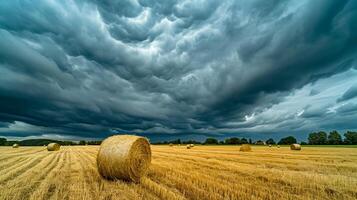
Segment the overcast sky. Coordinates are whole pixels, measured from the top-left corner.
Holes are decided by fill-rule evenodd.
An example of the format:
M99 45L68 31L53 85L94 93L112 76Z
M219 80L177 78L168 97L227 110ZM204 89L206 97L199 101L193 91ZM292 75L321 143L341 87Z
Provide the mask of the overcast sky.
M255 139L278 138L290 135L296 136L300 140L305 140L308 132L320 130L330 131L335 129L342 132L357 129L357 1L353 0L280 0L199 0L195 1L155 0L121 0L116 2L108 0L70 0L52 1L0 0L0 136L17 139L25 138L86 139L101 138L118 133L134 133L155 139L164 138L191 138L200 139L210 136L221 138L230 136L249 137Z

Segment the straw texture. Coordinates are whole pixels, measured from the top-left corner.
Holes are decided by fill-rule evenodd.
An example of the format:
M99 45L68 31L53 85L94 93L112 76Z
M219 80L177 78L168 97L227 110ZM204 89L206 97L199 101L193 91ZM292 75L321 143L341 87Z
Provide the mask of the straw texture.
M103 141L100 147L97 158L97 165L99 173L104 177L110 179L120 179L137 183L140 182L140 178L145 175L150 165L151 161L151 150L149 141L145 138L137 136L129 135L120 135L114 136L108 138Z
M291 150L301 150L301 145L299 144L291 144L290 147Z
M242 144L241 148L240 146L240 151L246 152L251 151L251 146L248 144Z
M56 143L49 143L47 146L47 150L50 151L56 151L60 150L60 144Z

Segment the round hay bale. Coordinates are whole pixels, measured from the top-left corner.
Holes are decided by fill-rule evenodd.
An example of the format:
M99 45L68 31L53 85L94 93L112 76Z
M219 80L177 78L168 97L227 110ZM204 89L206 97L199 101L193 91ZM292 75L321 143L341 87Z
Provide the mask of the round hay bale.
M241 148L240 146L240 151L246 152L251 151L251 146L248 144L242 144Z
M47 146L47 150L50 151L56 151L60 150L60 144L56 143L49 143Z
M170 147L174 146L171 142L169 145Z
M270 145L269 143L269 147L272 147L271 143Z
M190 144L190 147L194 147L194 144Z
M15 144L17 143L13 144L13 146L11 147L15 148L19 148L19 144Z
M190 149L191 147L191 145L189 144L185 146L187 147L185 148Z
M301 150L301 145L299 144L291 144L290 147L291 150Z
M105 178L110 179L120 179L137 183L140 182L140 178L145 175L148 169L151 162L151 149L149 141L146 138L137 136L129 135L116 135L118 136L113 136L106 139L102 142L97 156L97 165L99 173Z
M277 148L280 148L280 145L277 145Z

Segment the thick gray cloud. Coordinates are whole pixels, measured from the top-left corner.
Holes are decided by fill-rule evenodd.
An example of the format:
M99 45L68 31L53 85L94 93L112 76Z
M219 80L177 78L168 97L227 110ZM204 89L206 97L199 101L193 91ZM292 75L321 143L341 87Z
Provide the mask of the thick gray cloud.
M287 97L306 86L348 71L356 67L357 3L351 0L332 1L266 1L260 0L248 1L217 1L213 0L191 1L153 1L149 0L127 1L77 1L67 0L59 2L39 1L35 4L27 1L0 1L0 109L1 135L16 136L55 134L82 137L100 137L119 132L136 132L140 134L165 136L227 134L254 132L267 134L277 131L307 131L328 126L310 127L310 120L328 119L342 127L336 118L342 112L342 102L351 99L355 93L352 87L340 99L330 97L329 104L317 106L307 102L301 106L302 113L298 117L292 112L286 113L283 124L280 116L269 114L270 119L263 117L265 112L287 101ZM323 89L311 87L305 99L316 98L324 94ZM27 130L15 128L21 123L26 124ZM264 125L275 121L280 123L273 127ZM333 106L337 107L334 112L328 112ZM345 90L352 86L343 85ZM346 121L344 128L349 128Z
M357 97L357 85L355 85L353 86L346 91L341 98L338 99L339 102L344 101Z

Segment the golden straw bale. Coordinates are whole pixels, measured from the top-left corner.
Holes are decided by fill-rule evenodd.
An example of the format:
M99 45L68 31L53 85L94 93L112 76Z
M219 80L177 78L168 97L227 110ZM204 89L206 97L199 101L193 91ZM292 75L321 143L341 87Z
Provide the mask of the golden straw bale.
M248 144L242 144L241 148L240 146L240 151L246 152L251 151L251 146Z
M49 143L47 146L47 150L50 151L56 151L60 150L60 144L56 143Z
M299 144L291 144L290 147L291 150L301 150L301 145Z
M188 143L186 146L187 149L190 149L191 147L190 143L189 145Z
M15 143L15 145L14 143L12 147L15 148L19 148L19 144Z
M120 179L137 183L140 182L141 177L144 176L149 168L151 161L151 149L149 141L146 138L137 136L129 135L119 135L115 136L112 136L104 140L101 145L98 153L97 160L97 165L99 173L105 178L112 179Z

